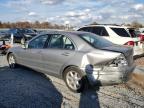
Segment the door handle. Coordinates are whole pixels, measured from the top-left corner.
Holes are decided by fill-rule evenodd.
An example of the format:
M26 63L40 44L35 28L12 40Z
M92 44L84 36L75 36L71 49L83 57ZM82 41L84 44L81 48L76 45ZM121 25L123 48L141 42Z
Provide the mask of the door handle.
M65 52L60 55L69 56L69 53L67 52Z

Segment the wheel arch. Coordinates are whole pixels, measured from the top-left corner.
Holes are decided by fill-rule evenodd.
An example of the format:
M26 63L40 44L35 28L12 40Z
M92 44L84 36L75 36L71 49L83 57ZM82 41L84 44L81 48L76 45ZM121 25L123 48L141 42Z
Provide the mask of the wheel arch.
M79 68L79 66L73 65L69 65L65 67L61 70L61 75L63 79L64 77L64 73L67 68L71 67L75 67Z
M13 54L13 52L8 52L6 57L7 59L8 62L8 58L10 54Z
M6 58L8 62L8 58L10 54L13 54L15 58L16 57L14 52L10 51L9 53L8 51Z

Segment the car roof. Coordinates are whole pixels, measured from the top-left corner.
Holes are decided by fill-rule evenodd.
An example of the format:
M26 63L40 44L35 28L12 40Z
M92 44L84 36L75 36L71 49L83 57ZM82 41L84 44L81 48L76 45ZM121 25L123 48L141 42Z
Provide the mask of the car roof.
M79 28L88 27L108 27L121 28L130 28L126 26L115 25L105 24L107 25L103 24L99 24L101 25L86 25L82 27Z
M56 34L54 33L58 34L56 33L65 34L77 35L87 33L89 32L79 31L71 31L57 30L47 30L49 31L45 31L41 33L41 35L44 34Z

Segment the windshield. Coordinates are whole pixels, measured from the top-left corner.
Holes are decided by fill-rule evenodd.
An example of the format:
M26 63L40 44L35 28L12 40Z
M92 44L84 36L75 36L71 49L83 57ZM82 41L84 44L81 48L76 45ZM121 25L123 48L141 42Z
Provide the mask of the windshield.
M101 48L111 46L113 45L113 43L107 40L102 37L100 37L94 34L88 33L86 34L80 34L79 36L84 40L91 45L96 48Z
M111 27L112 30L118 35L122 37L131 37L128 33L124 28L115 28Z
M36 33L31 29L22 29L22 32L25 33Z

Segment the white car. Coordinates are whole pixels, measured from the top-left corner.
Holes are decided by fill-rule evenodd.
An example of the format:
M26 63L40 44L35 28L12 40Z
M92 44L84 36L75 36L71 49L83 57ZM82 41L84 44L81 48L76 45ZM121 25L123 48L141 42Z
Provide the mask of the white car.
M140 39L135 35L132 36L128 30L128 27L121 26L107 25L89 25L82 27L79 29L77 30L79 31L84 31L91 32L103 37L104 38L116 44L123 45L125 45L132 46L134 50L134 55L140 55L144 53L144 52L143 48L144 44L140 42Z
M139 28L139 31L144 34L144 28Z

